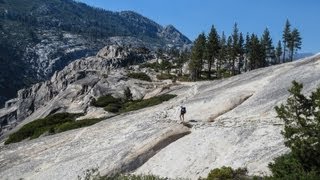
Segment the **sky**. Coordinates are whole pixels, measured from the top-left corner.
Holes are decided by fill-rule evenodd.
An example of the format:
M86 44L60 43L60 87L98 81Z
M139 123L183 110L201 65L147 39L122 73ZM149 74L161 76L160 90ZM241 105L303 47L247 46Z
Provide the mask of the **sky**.
M246 34L247 32L261 35L266 27L267 27L271 33L275 45L282 37L282 31L287 18L292 25L292 28L296 28L300 31L302 39L302 48L299 52L317 53L320 52L320 15L319 11L320 5L320 0L77 0L92 6L102 8L107 10L116 11L132 10L164 26L172 24L192 41L202 32L208 33L213 24L220 33L223 31L228 35L232 32L233 25L237 21L240 31Z

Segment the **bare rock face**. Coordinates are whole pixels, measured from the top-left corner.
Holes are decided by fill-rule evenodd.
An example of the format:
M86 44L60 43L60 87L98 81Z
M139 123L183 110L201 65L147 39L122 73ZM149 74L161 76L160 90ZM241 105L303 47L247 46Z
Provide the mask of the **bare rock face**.
M295 80L304 84L304 93L307 94L316 89L320 83L320 55L298 61L256 70L226 79L208 82L200 82L178 83L162 90L179 96L159 105L107 119L95 125L33 140L7 145L0 146L0 176L5 179L75 179L79 176L83 176L84 170L97 168L102 175L123 172L132 172L138 174L155 174L163 177L196 179L206 176L211 169L223 166L230 166L234 168L247 167L250 175L270 174L266 165L276 157L289 151L283 144L283 138L280 133L283 128L283 123L277 117L273 108L286 100L289 94L287 89L291 87L291 81ZM121 70L112 72L103 78L103 72L107 72L101 64L106 59L88 58L71 64L64 70L70 73L57 73L52 79L67 77L69 84L65 86L61 83L51 84L55 88L61 86L57 95L51 99L26 118L37 117L47 113L55 107L62 107L67 111L74 112L82 109L91 97L111 91L116 97L120 87L129 86L142 94L156 94L160 93L156 85L133 80L125 80ZM7 108L7 116L17 108L16 104L20 102L29 103L28 97L22 100L18 99L8 102L11 106ZM21 95L27 96L49 86L41 84L21 93ZM179 118L179 108L181 104L187 108L187 112L185 116L187 123L181 124ZM80 69L86 72L84 76L70 70L85 64L89 67L96 67L99 71L84 68ZM87 115L100 114L98 109L94 110L88 107ZM101 60L100 68L90 64ZM44 95L34 96L40 98L49 97Z
M191 134L180 139L168 146L151 158L134 172L137 174L153 174L171 178L185 178L198 179L198 177L206 177L212 169L224 166L230 166L234 168L247 167L250 175L268 175L270 172L267 166L274 158L289 151L284 145L283 138L280 132L283 130L283 122L278 119L275 112L274 107L285 101L289 95L288 90L291 86L293 80L303 83L304 87L303 93L308 94L316 89L320 84L320 55L309 58L292 63L279 65L253 71L224 80L212 82L197 83L189 88L189 96L192 98L187 98L180 103L187 107L187 112L186 116L194 125ZM174 113L169 111L167 117L174 117Z
M134 98L142 98L149 88L153 88L154 85L146 82L146 84L139 84L134 80L129 80L126 76L126 71L121 68L129 65L146 61L153 57L148 54L140 54L133 49L125 49L119 46L108 46L103 49L95 56L77 60L68 65L61 71L54 74L50 80L36 84L29 88L19 90L17 98L7 101L5 108L0 110L0 121L2 129L9 130L25 119L26 120L24 124L38 118L46 116L52 113L60 112L81 113L85 113L92 99L107 94L112 94L119 97L123 96L123 91L127 86L132 90Z
M123 58L128 56L128 51L124 51L126 50L124 48L120 48L117 46L106 46L97 53L97 56L103 58Z

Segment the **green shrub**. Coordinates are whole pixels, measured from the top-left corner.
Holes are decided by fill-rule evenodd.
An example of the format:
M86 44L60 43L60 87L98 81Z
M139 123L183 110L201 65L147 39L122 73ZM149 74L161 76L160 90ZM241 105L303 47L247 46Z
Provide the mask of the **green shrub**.
M77 117L81 115L81 114L60 113L58 114L50 115L45 118L35 120L23 126L21 129L14 133L10 135L8 139L4 144L8 144L22 141L23 140L29 138L33 139L38 137L44 133L49 131L51 128L51 132L54 126L58 124L63 124L63 123L72 121Z
M183 76L178 76L177 79L178 80L182 82L190 82L191 81L190 76L191 75L181 75Z
M33 139L37 138L47 132L49 133L47 134L53 134L73 129L89 126L98 122L102 120L100 119L88 119L79 121L75 121L76 118L82 115L83 114L81 114L59 113L58 114L50 115L44 118L35 120L25 125L20 129L16 132L10 135L8 139L4 143L7 144L19 142L28 138Z
M237 168L239 169L234 170L230 167L228 167L222 166L224 167L214 169L210 171L210 173L208 175L207 180L223 180L240 179L248 179L247 172L247 170L242 168Z
M170 79L174 79L178 78L174 75L169 74L165 73L155 76L158 78L156 79L162 80Z
M293 81L293 86L289 90L291 95L287 100L287 105L276 106L275 109L279 118L284 121L285 125L284 130L282 133L285 139L285 145L290 148L293 154L301 163L306 170L311 170L317 168L320 172L320 104L320 87L308 97L305 97L301 92L303 88L303 85L297 82Z
M230 70L224 69L220 69L220 70L216 72L218 78L219 78L223 77L221 78L227 78L232 76L232 72Z
M94 105L100 105L97 107L104 107L104 110L113 113L120 113L138 110L144 108L160 104L165 101L167 101L177 96L175 95L168 94L164 94L162 95L143 100L133 100L135 101L129 100L132 98L118 99L114 98L110 95L98 98L98 100L94 102Z
M95 168L96 169L89 169L84 172L84 177L78 176L78 179L91 180L167 180L167 178L162 178L158 176L150 175L131 175L119 174L111 176L101 176L99 170Z
M72 129L74 127L74 123L70 122L67 122L62 124L58 126L57 125L55 132L63 132L69 130L67 129Z
M133 98L131 91L129 87L126 87L125 91L124 89L125 101L131 101Z
M104 106L104 110L112 113L118 113L122 107L122 105L118 103L119 104L115 103L111 103L113 104L108 104L105 108Z
M150 82L152 81L150 77L145 73L141 72L137 72L139 73L129 73L126 75L130 78L137 79Z
M285 145L291 149L291 152L276 158L274 163L268 164L273 176L269 177L269 179L320 179L320 106L320 87L308 97L305 97L301 92L303 88L303 85L293 80L293 86L289 89L290 95L285 105L276 106L275 109L279 118L284 121L284 130L282 133L285 139Z
M209 172L207 179L208 180L225 179L248 179L247 173L247 169L239 168L235 170L230 167L222 166L224 167L214 169Z
M138 100L130 102L125 103L122 109L121 108L121 112L126 112L133 111L141 109L152 106L160 104L165 101L167 101L177 96L176 95L166 94L165 94L163 95L158 96L143 100Z
M57 131L58 132L62 132L74 129L90 126L97 123L101 121L103 119L82 119L84 120L79 120L71 122L67 122L56 127Z
M274 163L270 163L268 166L272 173L274 178L292 177L294 179L299 179L300 176L305 173L304 169L301 163L290 153L289 153L276 158L274 161Z
M103 177L99 180L167 180L167 178L162 178L158 176L152 175L116 175L118 176L108 177Z
M122 100L119 98L114 98L112 95L108 94L109 95L102 96L97 99L98 100L93 100L92 103L93 106L98 107L105 107L110 104L118 103L118 102Z
M222 168L218 168L211 170L209 174L207 179L209 180L220 179L229 179L233 178L233 171L231 167L227 167L223 166Z
M156 70L154 71L159 71L160 67L160 64L157 62L153 62L155 63L145 63L140 65L139 67L142 68L150 68Z

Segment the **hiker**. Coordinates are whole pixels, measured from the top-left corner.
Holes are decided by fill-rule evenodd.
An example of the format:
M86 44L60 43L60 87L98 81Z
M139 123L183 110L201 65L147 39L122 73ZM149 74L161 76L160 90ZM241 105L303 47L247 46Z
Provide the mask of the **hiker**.
M180 121L181 119L184 123L184 115L186 112L186 107L181 106L180 115Z

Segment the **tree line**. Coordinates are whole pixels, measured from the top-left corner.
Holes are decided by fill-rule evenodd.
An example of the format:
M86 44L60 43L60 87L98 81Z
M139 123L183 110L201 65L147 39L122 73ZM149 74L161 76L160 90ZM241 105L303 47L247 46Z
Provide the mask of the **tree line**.
M238 25L236 22L233 27L233 31L231 35L227 37L223 31L221 35L219 35L214 25L212 27L208 35L201 33L194 42L191 52L191 60L189 64L190 75L192 80L197 80L205 78L209 79L235 75L244 72L272 65L293 61L294 54L301 48L302 40L300 33L297 28L292 28L289 20L287 20L283 31L282 40L279 40L275 47L268 28L265 29L261 37L260 37L254 33L246 33L246 35L239 31Z

